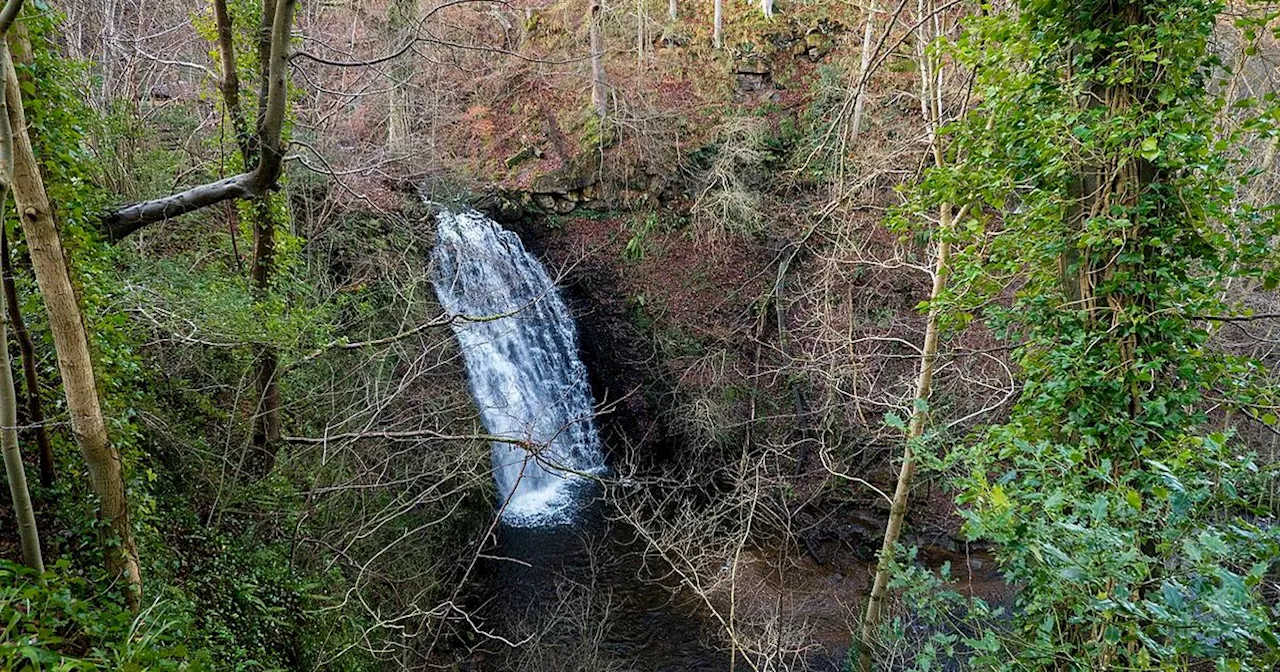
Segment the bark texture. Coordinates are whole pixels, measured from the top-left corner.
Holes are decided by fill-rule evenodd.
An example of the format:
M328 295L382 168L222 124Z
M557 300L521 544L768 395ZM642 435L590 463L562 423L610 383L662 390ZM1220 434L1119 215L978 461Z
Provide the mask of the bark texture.
M864 114L867 82L871 65L875 26L875 17L879 10L876 0L872 0L867 10L867 14L864 26L863 42L860 55L859 77L855 94L855 101L849 133L850 142L855 141L860 133Z
M714 0L713 29L713 44L716 49L722 48L723 7L723 0Z
M244 116L239 94L240 83L237 72L233 36L233 24L225 0L213 0L214 11L221 76L219 82L220 92L235 134L243 165L247 167L252 164L252 136Z
M281 443L282 424L280 395L278 381L278 354L272 345L261 345L257 350L255 378L258 400L255 410L253 443L258 456L256 470L262 474L269 473L274 466L276 454ZM269 296L275 262L275 220L268 200L264 198L254 202L254 258L251 274L255 296L260 300L264 300Z
M137 552L130 523L121 456L109 439L99 397L89 349L88 338L49 202L27 130L18 78L11 61L4 59L5 90L14 156L13 189L21 224L30 251L34 273L46 306L69 411L72 430L86 463L91 491L99 498L99 515L108 533L116 538L107 548L107 568L124 581L126 600L135 610L139 603L142 585Z
M18 529L24 563L43 574L44 568L38 530L18 440L17 425L17 401L8 348L7 325L4 313L0 311L0 450L3 454L6 475ZM8 111L11 104L20 105L20 100L4 95L0 97L0 235L3 235L3 216L14 175L15 160L14 155L15 145ZM21 0L10 0L0 12L0 37L5 34L15 18L21 5ZM4 41L0 39L0 67L6 71L12 70L10 54Z
M4 313L0 311L0 446L3 450L5 469L20 538L24 563L42 573L44 568L38 530L18 442L17 423L17 401L8 348L7 323Z

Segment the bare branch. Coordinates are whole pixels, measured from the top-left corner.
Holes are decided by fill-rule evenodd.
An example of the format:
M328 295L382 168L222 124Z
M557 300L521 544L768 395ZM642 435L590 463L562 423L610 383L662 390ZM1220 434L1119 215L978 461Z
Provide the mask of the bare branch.
M121 208L102 217L103 226L110 241L118 241L150 223L168 220L226 200L262 197L275 187L281 173L284 153L281 140L287 100L287 68L289 44L292 36L293 11L297 0L281 0L277 3L273 22L267 78L267 93L263 118L259 126L259 162L253 171L188 189L177 194Z
M23 0L7 0L6 4L0 12L0 36L5 35L17 16L23 4Z

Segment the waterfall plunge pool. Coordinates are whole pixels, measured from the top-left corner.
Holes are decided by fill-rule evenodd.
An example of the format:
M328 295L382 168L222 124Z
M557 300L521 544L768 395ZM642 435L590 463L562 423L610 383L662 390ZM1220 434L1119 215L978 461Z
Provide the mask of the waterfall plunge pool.
M433 283L443 308L457 318L451 324L464 356L470 390L492 441L491 458L500 521L493 547L480 560L473 601L493 639L477 649L478 669L546 670L561 669L656 670L718 672L730 668L727 654L709 642L694 604L681 603L674 592L650 574L642 543L629 536L626 526L610 519L592 476L606 473L586 368L579 358L576 325L547 271L514 234L476 211L451 212L443 209L438 213Z

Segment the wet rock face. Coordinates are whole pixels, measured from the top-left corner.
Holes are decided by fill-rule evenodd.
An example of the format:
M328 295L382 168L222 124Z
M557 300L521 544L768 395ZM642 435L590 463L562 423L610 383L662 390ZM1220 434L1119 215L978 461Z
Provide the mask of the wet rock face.
M601 295L618 286L618 282L606 269L588 268L574 274L572 282L564 287L563 293L577 316L581 350L580 355L587 367L597 401L609 408L599 422L607 437L606 444L616 450L628 445L648 450L663 443L658 428L656 413L649 405L645 393L648 383L644 370L638 363L645 361L648 344L635 329L630 316L620 301L601 300Z
M528 250L546 262L549 268L567 268L567 274L558 281L562 298L568 305L577 325L580 356L586 366L596 404L604 406L604 413L598 418L606 454L615 454L628 448L637 448L645 454L661 459L670 453L670 441L659 422L658 414L646 398L645 390L653 385L643 364L651 359L652 349L645 336L635 328L625 295L619 290L621 284L615 270L586 260L578 260L570 251L555 248L563 240L537 215L503 223L519 235Z

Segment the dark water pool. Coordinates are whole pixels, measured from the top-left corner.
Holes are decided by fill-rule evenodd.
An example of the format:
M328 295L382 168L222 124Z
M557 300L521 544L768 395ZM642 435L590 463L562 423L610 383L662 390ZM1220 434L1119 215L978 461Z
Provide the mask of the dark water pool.
M493 639L484 647L486 654L477 669L571 671L717 672L730 669L728 652L723 649L693 600L679 594L664 568L645 558L642 545L623 524L609 519L606 505L589 492L583 492L583 507L573 524L536 528L499 526L496 546L486 553L477 569L478 610L489 633L517 644L514 648Z

